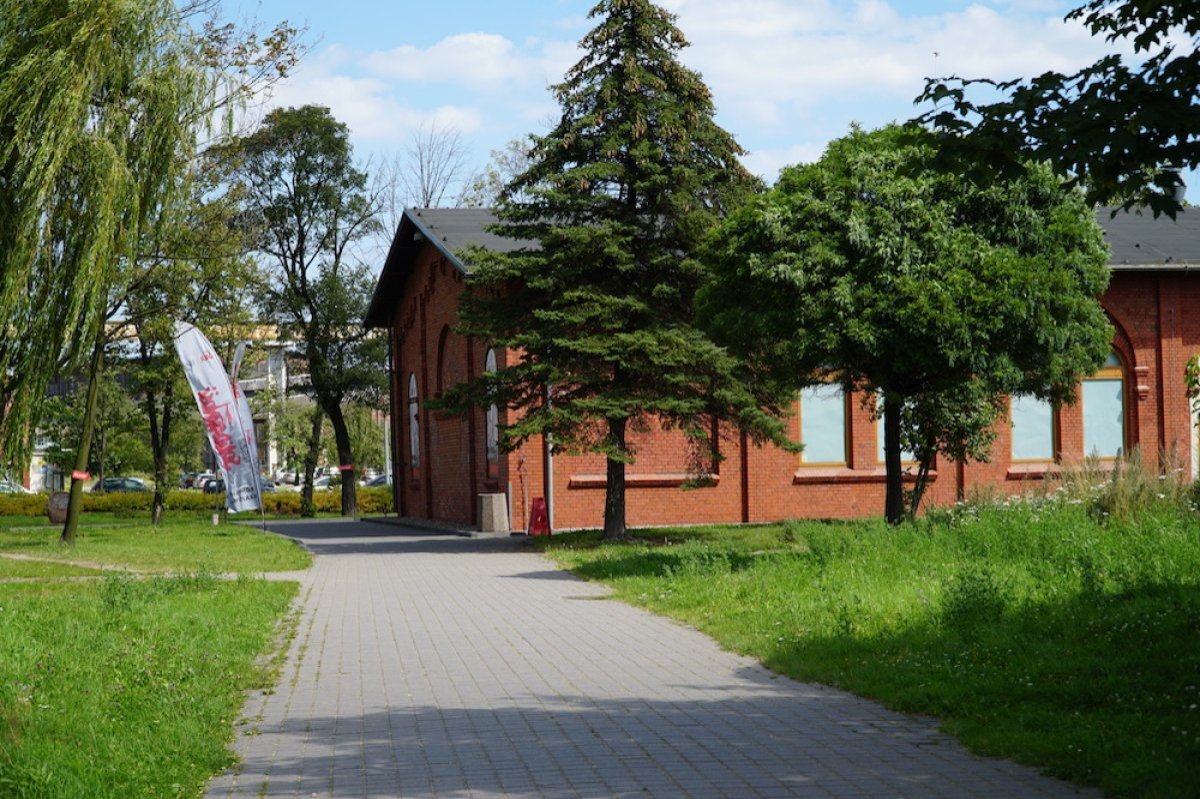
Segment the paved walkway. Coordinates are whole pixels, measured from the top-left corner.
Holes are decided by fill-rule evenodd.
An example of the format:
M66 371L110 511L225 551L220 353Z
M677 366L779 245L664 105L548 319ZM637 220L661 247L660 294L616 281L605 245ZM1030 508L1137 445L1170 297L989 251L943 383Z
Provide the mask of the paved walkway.
M927 720L900 715L839 691L780 678L749 659L721 651L706 635L615 601L604 601L605 588L576 580L520 546L520 539L437 536L378 523L279 523L274 529L299 539L318 556L302 585L303 614L280 685L273 693L252 696L235 746L243 764L211 782L208 797L777 797L1063 797L1089 794L1010 763L971 756Z

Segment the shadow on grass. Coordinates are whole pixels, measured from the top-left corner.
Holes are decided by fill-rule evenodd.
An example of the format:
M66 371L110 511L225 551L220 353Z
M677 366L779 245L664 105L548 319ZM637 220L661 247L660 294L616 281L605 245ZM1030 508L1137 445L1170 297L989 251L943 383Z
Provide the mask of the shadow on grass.
M781 553L765 553L759 556L753 553L733 550L695 549L665 548L660 550L641 551L620 556L598 559L573 567L572 572L585 579L602 581L638 577L666 577L739 573L768 558L788 557Z
M981 753L1009 756L1048 768L1055 775L1078 782L1100 785L1105 791L1122 796L1196 796L1200 745L1200 587L1147 582L1111 590L1090 590L1057 602L1026 603L985 613L944 606L918 622L889 634L857 635L853 616L839 635L808 635L772 646L763 658L767 666L794 677L833 684L903 711L929 713L944 719L946 728Z

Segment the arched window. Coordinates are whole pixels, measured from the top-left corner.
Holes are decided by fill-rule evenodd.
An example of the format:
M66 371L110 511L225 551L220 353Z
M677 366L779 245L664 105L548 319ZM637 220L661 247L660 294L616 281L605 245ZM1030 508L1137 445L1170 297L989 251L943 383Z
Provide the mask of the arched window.
M1054 460L1054 412L1050 402L1028 395L1012 396L1010 402L1011 441L1011 460L1015 462L1048 462Z
M499 418L497 405L492 404L487 407L485 432L486 442L486 458L490 470L499 463ZM490 348L486 352L484 368L486 373L494 373L497 369L497 362L494 349Z
M801 463L805 465L844 465L847 460L847 406L845 394L841 386L834 383L822 383L801 389L799 405L800 440L804 448L801 453Z
M1081 400L1082 407L1084 455L1109 460L1119 458L1125 453L1126 443L1125 414L1125 391L1123 366L1116 353L1111 353L1101 369L1093 375L1083 381Z
M419 401L417 381L415 373L410 373L408 393L408 406L410 457L411 468L415 469L419 466L420 458Z

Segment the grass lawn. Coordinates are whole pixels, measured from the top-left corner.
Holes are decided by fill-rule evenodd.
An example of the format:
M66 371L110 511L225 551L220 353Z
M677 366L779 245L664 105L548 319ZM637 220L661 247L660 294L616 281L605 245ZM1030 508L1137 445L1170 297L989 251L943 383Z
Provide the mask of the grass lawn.
M0 556L0 580L13 579L29 579L63 577L94 577L104 575L103 571L90 568L76 566L66 563L59 563L33 560L13 559Z
M1165 502L1153 505L1123 521L1104 517L1084 504L1041 502L983 506L955 514L943 513L893 530L873 521L840 523L796 522L773 526L639 531L629 544L598 545L598 533L568 534L541 542L548 554L583 577L612 585L620 599L687 621L732 650L756 656L772 669L796 678L835 685L905 711L933 714L974 750L1041 766L1052 774L1123 796L1200 796L1200 521L1193 512Z
M122 566L138 570L164 571L169 570L250 573L304 569L311 564L311 556L292 541L243 525L226 523L214 527L211 522L169 517L160 528L155 528L144 521L110 520L81 526L75 547L65 547L58 543L59 527L17 528L0 529L0 553L9 552L68 561Z
M58 559L64 562L21 561L0 557L0 577L34 577L35 581L0 583L0 796L27 799L126 799L130 797L199 797L208 778L232 762L228 744L247 689L271 685L275 677L265 656L278 649L281 620L298 588L295 582L272 582L246 577L226 581L214 576L215 571L249 573L305 567L310 556L289 541L238 525L209 526L183 521L155 530L145 525L85 529L73 550L57 545L57 531L0 531L0 550ZM65 562L71 560L169 572L145 578L118 573L81 581L74 577L95 572Z

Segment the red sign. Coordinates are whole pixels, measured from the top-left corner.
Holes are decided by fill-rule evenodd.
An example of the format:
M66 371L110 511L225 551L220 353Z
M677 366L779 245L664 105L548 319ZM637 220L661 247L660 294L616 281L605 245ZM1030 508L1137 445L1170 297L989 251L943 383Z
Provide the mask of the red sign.
M355 471L355 467L352 465L343 464L338 467L339 471L343 472L350 471Z
M88 480L92 477L89 472L78 470L74 470L71 475L73 480L79 480L83 481Z
M533 498L530 514L527 535L532 536L546 535L547 536L551 535L551 530L549 524L548 511L545 499L540 497Z

